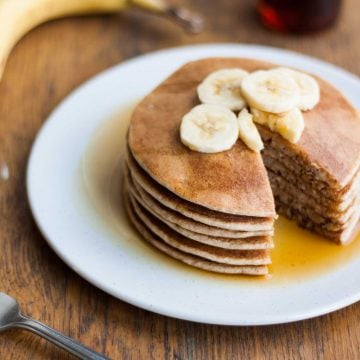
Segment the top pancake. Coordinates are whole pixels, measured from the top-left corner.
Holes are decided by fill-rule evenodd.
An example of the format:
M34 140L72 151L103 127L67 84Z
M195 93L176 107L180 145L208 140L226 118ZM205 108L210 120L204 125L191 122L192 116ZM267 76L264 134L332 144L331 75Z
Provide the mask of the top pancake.
M238 67L251 71L273 67L273 64L247 59L221 58L199 60L186 64L161 84L140 103L134 111L129 132L129 146L138 163L158 182L179 196L189 201L220 212L239 215L265 217L275 216L274 201L264 165L260 155L250 150L239 140L231 150L215 154L205 154L192 151L183 145L180 140L179 130L182 117L193 107L199 103L196 90L200 82L210 73L218 69ZM298 144L293 145L286 141L286 146L293 146L297 153L328 173L329 177L341 184L346 184L356 171L360 161L360 122L354 109L336 89L319 79L321 90L321 101L314 110L304 113L306 125L304 133Z
M217 60L191 63L185 66L175 73L151 93L135 108L131 121L129 133L129 146L138 163L159 183L180 197L196 204L221 212L231 214L258 217L274 217L276 214L270 186L265 169L260 155L250 150L240 141L229 151L213 154L206 154L192 151L181 143L179 131L182 117L198 103L196 88L206 75L217 68L240 65L223 64Z

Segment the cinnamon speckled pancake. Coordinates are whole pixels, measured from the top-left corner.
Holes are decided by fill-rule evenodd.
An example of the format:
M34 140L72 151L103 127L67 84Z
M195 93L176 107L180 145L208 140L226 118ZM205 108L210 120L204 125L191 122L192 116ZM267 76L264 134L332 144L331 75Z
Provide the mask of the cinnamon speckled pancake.
M166 206L156 198L143 189L141 185L136 180L131 174L130 176L132 185L141 198L141 203L145 202L147 206L164 217L170 219L168 215L170 214L174 215L178 218L186 219L189 224L196 225L202 225L209 226L213 229L220 229L229 231L244 232L264 232L268 235L272 233L273 229L273 220L269 223L265 222L250 221L248 218L244 221L239 220L237 221L227 222L214 216L205 217L205 215L201 216L191 216L195 214L189 215L183 208L179 207L179 204L173 203L177 206L175 208Z
M166 221L162 220L162 222L177 232L186 237L192 240L200 242L206 244L226 249L243 250L251 250L272 249L274 246L274 244L271 236L252 236L240 238L233 238L212 236L200 234L186 229L179 226L173 223Z
M353 175L349 175L348 182L344 185L328 178L325 169L321 167L321 164L310 163L308 158L300 156L295 150L294 146L289 147L282 137L263 126L257 125L259 131L264 142L265 149L261 153L266 167L268 159L275 161L281 164L287 173L297 176L305 186L321 191L323 195L336 202L343 201L353 194L354 190L360 182L360 166L354 166L355 171ZM339 149L334 149L330 150L335 152ZM354 131L358 130L354 127Z
M208 245L191 240L176 232L160 221L137 203L135 199L130 196L130 198L135 213L144 225L167 244L183 252L191 254L211 261L233 265L266 265L271 263L269 252L268 250L237 250L220 248Z
M161 84L138 105L133 114L129 134L129 145L133 155L144 170L156 181L180 197L207 208L226 213L241 215L264 217L275 216L274 204L270 187L260 155L250 151L240 140L231 150L215 154L205 154L192 151L182 145L179 136L179 128L182 117L199 102L196 93L196 87L209 73L222 68L240 67L249 71L273 67L274 65L260 61L249 59L212 58L192 62L185 65ZM359 167L360 161L360 123L356 111L339 91L324 81L318 79L321 89L321 100L315 109L304 113L306 128L298 144L287 143L286 147L291 147L299 157L306 158L307 162L322 169L328 181L341 188L349 182ZM276 140L283 141L278 136Z
M129 131L129 146L133 155L144 170L158 183L167 188L181 198L209 209L229 214L259 217L274 217L276 213L270 186L260 155L252 151L240 141L229 151L213 154L204 154L189 150L180 142L179 131L181 119L194 106L198 103L196 92L196 87L208 73L227 64L223 64L210 60L198 63L190 63L175 73L144 99L134 110Z
M157 236L144 226L142 222L135 213L128 197L126 196L125 202L128 214L132 222L145 240L162 252L173 258L186 264L207 271L227 274L262 275L268 274L268 268L264 265L253 266L233 265L217 263L180 251L166 244Z
M142 197L133 184L127 190L150 212L159 219L164 222L170 222L183 228L199 234L231 238L246 238L256 236L273 236L273 229L270 231L236 231L218 228L201 223L188 218L172 210L165 207L160 203L157 202L144 192Z
M272 249L274 246L272 236L259 233L235 232L227 231L224 235L228 236L217 236L213 234L219 230L213 227L208 227L208 233L204 234L190 230L182 226L168 220L160 215L145 203L132 182L130 176L127 176L125 183L127 192L135 199L138 204L153 216L155 216L161 223L191 240L197 241L201 243L226 249L243 250L251 250ZM191 230L194 227L188 226Z
M150 196L156 201L169 208L176 211L189 218L205 224L231 230L251 231L252 230L270 230L273 228L274 218L262 218L242 216L220 213L189 202L176 196L165 188L159 185L154 181L137 165L135 160L130 156L127 157L128 167L133 181L137 188L141 193L145 191Z

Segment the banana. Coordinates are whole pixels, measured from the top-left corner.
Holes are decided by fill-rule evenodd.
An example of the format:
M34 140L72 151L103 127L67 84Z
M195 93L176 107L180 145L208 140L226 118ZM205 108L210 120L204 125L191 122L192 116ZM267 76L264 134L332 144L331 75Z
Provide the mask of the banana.
M210 104L221 105L235 111L243 109L246 104L241 92L241 83L244 77L249 73L241 69L233 69L224 69L216 71L208 75L198 87L197 90L200 101L205 104Z
M252 73L243 79L241 87L243 96L251 107L267 112L274 113L281 113L289 111L296 107L299 102L300 96L299 88L295 81L291 78L278 71L268 70L260 70Z
M253 121L253 115L249 113L246 108L240 112L238 116L239 132L239 136L242 141L252 150L259 153L264 147L262 140L258 131Z
M299 71L293 70L288 68L281 67L279 68L273 69L291 77L295 81L299 88L300 92L300 98L297 107L301 110L305 111L313 109L320 101L320 90L319 86L317 82L314 78L309 75Z
M265 112L251 107L251 111L253 115L253 120L257 123L263 125L267 127L274 132L278 133L287 140L292 143L297 143L301 137L302 134L305 127L304 119L301 112L297 107L287 112L280 114L276 114Z
M0 0L0 81L4 70L8 56L15 45L28 31L42 23L50 20L62 17L76 15L83 15L97 13L114 13L130 6L135 6L159 14L164 14L175 19L183 25L193 31L200 31L202 27L202 23L201 18L192 14L184 9L168 5L165 0Z
M180 128L180 136L183 144L193 150L205 153L215 153L230 149L235 143L239 135L239 130L236 116L232 111L225 107L211 104L202 104L195 107L183 117Z

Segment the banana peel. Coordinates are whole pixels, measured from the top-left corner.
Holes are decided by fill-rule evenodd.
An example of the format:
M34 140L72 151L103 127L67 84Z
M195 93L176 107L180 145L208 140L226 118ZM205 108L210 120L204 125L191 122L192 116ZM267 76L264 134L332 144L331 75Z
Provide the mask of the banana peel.
M202 21L200 17L189 12L185 9L172 6L165 2L165 0L0 0L0 80L1 80L9 54L18 41L30 30L43 23L57 18L78 15L115 13L129 7L136 7L175 19L192 32L197 32L201 30L202 26Z

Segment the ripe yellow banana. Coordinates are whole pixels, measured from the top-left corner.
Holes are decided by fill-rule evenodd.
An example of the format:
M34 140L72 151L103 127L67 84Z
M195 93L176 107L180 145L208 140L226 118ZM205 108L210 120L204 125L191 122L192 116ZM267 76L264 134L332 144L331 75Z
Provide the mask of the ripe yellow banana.
M166 14L181 21L185 25L193 31L201 30L201 18L192 15L184 9L170 6L163 0L0 0L0 81L2 76L6 63L8 57L12 49L21 38L24 35L33 28L44 22L57 18L75 15L83 15L95 13L110 13L117 12L129 6L134 6L148 10L160 14Z

